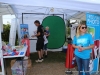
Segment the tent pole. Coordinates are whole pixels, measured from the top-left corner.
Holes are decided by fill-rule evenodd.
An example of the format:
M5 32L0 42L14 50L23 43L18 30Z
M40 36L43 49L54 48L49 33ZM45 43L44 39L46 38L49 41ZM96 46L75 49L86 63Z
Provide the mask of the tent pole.
M22 25L23 23L23 14L25 13L22 13Z
M22 13L22 24L24 24L24 19L23 18L24 14L31 14L42 15L54 15L52 16L58 15L62 15L64 20L64 14L50 14L38 13Z
M63 21L64 19L64 13L63 15Z

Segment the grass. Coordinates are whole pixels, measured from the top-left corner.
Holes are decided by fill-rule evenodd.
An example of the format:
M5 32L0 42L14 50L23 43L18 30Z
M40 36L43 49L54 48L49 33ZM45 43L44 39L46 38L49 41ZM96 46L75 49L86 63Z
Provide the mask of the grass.
M44 63L50 63L63 62L64 64L65 61L66 53L62 52L53 52L49 51L48 53L48 57L46 58L44 58ZM38 57L37 53L32 53L30 56L31 61L32 59L32 64L36 64L35 60L39 58ZM10 67L10 64L11 60L15 59L14 58L12 59L6 59L6 66L9 67Z
M50 63L61 62L65 62L65 54L67 53L61 52L48 52L48 57L46 58L44 58L44 63ZM33 64L34 64L36 59L38 59L38 57L37 53L33 53L32 55L31 53L31 58L29 59L31 59Z

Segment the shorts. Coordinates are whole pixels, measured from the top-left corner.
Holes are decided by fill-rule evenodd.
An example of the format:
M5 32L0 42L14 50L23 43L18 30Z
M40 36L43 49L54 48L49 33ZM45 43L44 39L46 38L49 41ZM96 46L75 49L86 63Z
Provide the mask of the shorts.
M38 38L37 41L36 46L36 50L39 51L42 49L43 51L44 43L44 39L42 38Z
M47 44L44 45L44 50L47 50Z

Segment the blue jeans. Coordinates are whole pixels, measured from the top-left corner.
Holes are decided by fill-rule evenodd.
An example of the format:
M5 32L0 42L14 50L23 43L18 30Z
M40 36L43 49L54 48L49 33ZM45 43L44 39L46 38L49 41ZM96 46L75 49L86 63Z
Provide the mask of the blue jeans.
M44 45L44 50L47 50L47 44Z
M89 63L90 59L83 59L75 55L78 68L79 74L77 75L84 75L82 74L84 73L79 71L83 71L84 68L85 75L90 75L89 70ZM86 72L85 73L85 71L86 71ZM88 72L87 73L87 71L88 71Z

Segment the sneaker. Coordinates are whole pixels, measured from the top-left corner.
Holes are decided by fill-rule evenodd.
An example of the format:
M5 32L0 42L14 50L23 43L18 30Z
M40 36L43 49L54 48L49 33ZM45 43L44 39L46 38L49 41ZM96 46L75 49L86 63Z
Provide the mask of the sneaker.
M24 58L25 60L29 58L27 57L26 55Z
M36 63L44 61L41 59L39 59L35 61L38 62Z
M45 59L41 58L42 61Z

